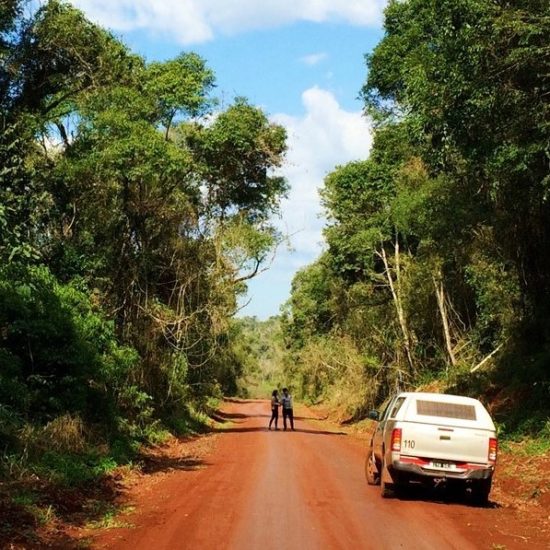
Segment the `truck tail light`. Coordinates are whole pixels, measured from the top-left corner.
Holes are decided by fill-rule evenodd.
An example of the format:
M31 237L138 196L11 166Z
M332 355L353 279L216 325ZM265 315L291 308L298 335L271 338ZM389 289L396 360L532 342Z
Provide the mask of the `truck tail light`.
M493 464L496 464L497 459L498 447L498 442L496 438L490 438L489 440L488 457L488 461Z
M400 452L401 450L401 445L402 431L400 428L396 428L392 430L391 441L391 451L396 452Z

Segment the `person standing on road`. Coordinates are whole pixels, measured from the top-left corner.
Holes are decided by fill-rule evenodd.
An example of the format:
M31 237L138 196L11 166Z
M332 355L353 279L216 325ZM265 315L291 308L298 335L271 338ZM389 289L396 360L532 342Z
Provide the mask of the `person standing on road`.
M272 415L269 424L269 430L271 430L272 423L275 421L275 430L278 430L278 412L280 404L277 388L272 392L271 403L271 409Z
M293 406L292 396L290 394L287 388L283 388L283 395L281 399L282 406L283 410L283 418L284 430L287 431L287 418L289 419L290 423L291 430L294 431Z

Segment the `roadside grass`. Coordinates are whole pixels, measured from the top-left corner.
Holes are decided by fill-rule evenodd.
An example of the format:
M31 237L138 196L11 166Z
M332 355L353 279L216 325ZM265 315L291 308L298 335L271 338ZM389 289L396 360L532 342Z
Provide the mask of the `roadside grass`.
M550 455L550 438L541 437L541 438L526 437L519 439L503 439L500 444L501 450L515 455L527 458L548 455Z
M505 506L522 507L526 505L533 505L544 514L544 510L548 510L550 502L550 454L547 446L541 448L540 443L535 439L525 439L518 442L505 441L502 445L497 465L496 486L499 490L499 498Z
M495 416L499 434L499 438L505 443L522 443L523 452L530 455L547 453L550 449L550 414L547 410L530 407L526 409L522 404L517 409L510 411L507 415L496 413Z
M92 482L112 472L118 465L115 459L111 456L98 454L94 452L88 452L83 454L67 453L61 453L52 451L44 453L39 461L31 466L32 472L40 479L46 479L52 483L72 487Z
M22 510L26 516L33 519L32 523L38 526L44 526L56 519L55 509L52 504L41 504L39 495L35 491L22 489L24 490L17 490L11 497L11 503L16 507Z
M108 503L98 502L96 504L97 509L95 515L99 516L98 518L88 522L84 525L86 529L102 529L125 528L131 528L135 526L132 523L124 520L123 516L127 515L135 510L135 506L122 506L118 507Z
M110 440L104 436L105 430L84 424L78 417L65 415L43 426L20 424L10 435L10 443L0 454L0 547L60 547L75 548L87 545L85 541L72 540L69 535L63 534L65 528L70 527L97 529L130 526L123 516L132 510L119 500L126 480L142 468L142 461L146 460L144 450L161 446L176 436L181 437L208 432L212 422L204 407L189 408L178 417L150 423L137 430L118 431ZM218 402L212 401L207 407L215 407Z
M211 428L212 420L211 416L219 407L221 399L212 397L200 406L190 406L182 413L166 419L165 424L169 430L166 435L165 441L170 437L174 435L180 437L201 434L208 432Z

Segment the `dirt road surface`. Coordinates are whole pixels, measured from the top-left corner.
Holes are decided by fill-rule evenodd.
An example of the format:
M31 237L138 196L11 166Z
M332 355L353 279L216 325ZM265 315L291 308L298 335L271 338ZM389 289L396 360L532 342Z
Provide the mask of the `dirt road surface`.
M386 500L381 498L379 488L367 486L364 477L365 444L334 427L328 428L307 414L295 419L296 431L283 431L279 420L279 431L267 431L269 403L264 401L227 402L221 413L228 422L204 460L193 468L176 471L141 492L134 512L127 517L128 525L112 529L94 538L93 547L97 549L139 550L186 549L211 550L408 549L413 550L547 548L546 543L515 535L510 524L507 533L494 523L494 510L475 508L465 503L447 501L422 495Z

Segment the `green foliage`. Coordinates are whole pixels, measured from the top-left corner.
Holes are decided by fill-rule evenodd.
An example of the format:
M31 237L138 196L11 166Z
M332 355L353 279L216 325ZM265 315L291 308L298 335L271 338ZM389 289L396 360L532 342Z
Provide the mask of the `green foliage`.
M368 411L375 406L380 389L380 381L376 375L376 364L371 357L362 356L351 338L333 334L329 337L312 338L294 355L288 369L299 395L313 402L323 401L343 416L356 419L364 417Z
M254 397L263 398L270 395L273 389L289 385L290 375L284 364L286 355L281 327L281 320L279 316L260 321L254 317L246 317L233 320L229 334L229 340L234 360L240 365L236 389L236 393L242 397Z
M384 241L391 237L394 231L395 221L392 217L390 208L396 193L396 178L402 166L407 160L411 150L407 143L407 128L402 123L388 126L376 134L370 158L366 161L354 162L336 169L326 177L324 188L321 193L323 205L327 212L329 222L324 232L330 250L330 263L334 265L337 272L351 281L367 276L373 271L378 271L376 251Z
M11 270L3 270L0 275L0 327L3 336L0 347L2 391L2 403L25 417L30 416L45 420L64 412L78 412L91 417L107 396L99 388L120 376L121 357L127 352L116 343L112 324L106 321L94 308L88 296L72 285L60 285L46 268L38 267L25 270L16 278ZM90 385L89 380L96 380L96 385Z
M246 281L263 269L280 237L268 221L286 190L286 182L275 173L285 153L285 131L242 98L212 118L214 73L200 56L184 52L173 59L149 64L67 2L50 0L26 11L22 0L14 0L0 5L0 316L0 435L3 441L1 468L3 477L35 475L70 484L98 478L119 462L132 460L140 444L156 444L168 437L167 426L182 433L204 427L204 414L210 397L237 391L237 380L243 371L242 357L233 349L231 320Z
M330 299L330 273L322 256L318 261L299 271L295 276L292 283L291 297L287 305L287 319L286 325L293 346L302 347L311 336L326 333L331 329L332 317Z
M499 401L500 392L519 407L494 411L505 437L544 434L548 405L548 372L539 368L550 341L548 314L550 310L550 211L548 199L548 47L549 19L544 1L526 0L509 3L488 3L482 0L390 1L385 13L385 35L367 60L369 73L361 95L375 123L374 143L369 159L339 167L327 176L322 196L329 224L324 230L329 251L295 276L283 324L294 372L306 396L329 399L343 386L343 395L353 396L358 387L367 400L382 400L390 391L426 385ZM365 368L358 377L355 358L367 358L372 369ZM342 350L347 368L332 370L338 363L337 345ZM524 404L524 394L530 394L529 405Z
M477 322L475 335L482 349L492 349L507 339L513 337L514 332L519 326L521 319L517 317L520 310L520 297L519 282L515 276L515 272L501 263L480 254L479 256L472 258L472 263L466 268L466 279L474 291L477 310Z
M87 20L82 13L66 3L55 0L51 0L40 7L30 20L21 22L22 28L7 57L7 68L13 76L6 87L8 104L15 114L20 110L40 113L48 123L72 109L71 102L82 92L107 82L119 82L127 77L137 59L130 55L126 47L104 30Z
M258 108L251 106L243 98L239 98L226 111L218 115L210 125L185 128L181 138L200 163L202 177L208 189L207 207L215 213L224 216L233 212L237 209L251 221L263 221L277 209L278 200L285 194L287 187L285 180L273 174L272 169L280 167L285 149L286 134L283 127L269 122L265 114Z
M47 452L41 457L41 461L35 467L36 474L43 478L59 483L72 486L84 484L102 477L115 468L117 464L111 457L94 454L81 455L73 454L61 454L54 452Z
M145 89L148 96L156 99L157 105L157 116L168 132L174 119L179 113L196 116L207 111L211 102L207 96L214 85L214 73L206 67L204 60L194 53L188 54L181 54L174 59L162 63L158 62L150 64L147 68Z
M370 58L370 73L363 93L369 108L392 117L405 109L415 131L414 139L421 145L421 153L432 172L445 172L461 183L458 205L476 202L486 205L485 220L492 224L495 241L505 258L522 276L522 293L528 316L542 323L536 330L545 334L543 319L548 308L548 225L547 184L547 134L548 102L544 99L548 84L548 56L543 53L549 24L544 1L526 0L510 4L491 4L481 1L450 1L437 4L416 0L409 2L392 2L387 9L385 37Z

